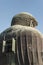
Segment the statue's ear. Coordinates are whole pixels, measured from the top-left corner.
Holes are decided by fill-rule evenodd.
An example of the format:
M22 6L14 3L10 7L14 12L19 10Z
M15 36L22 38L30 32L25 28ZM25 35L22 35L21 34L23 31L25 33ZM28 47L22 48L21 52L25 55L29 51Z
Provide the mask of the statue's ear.
M33 24L33 20L31 20L30 23L30 27L34 27Z

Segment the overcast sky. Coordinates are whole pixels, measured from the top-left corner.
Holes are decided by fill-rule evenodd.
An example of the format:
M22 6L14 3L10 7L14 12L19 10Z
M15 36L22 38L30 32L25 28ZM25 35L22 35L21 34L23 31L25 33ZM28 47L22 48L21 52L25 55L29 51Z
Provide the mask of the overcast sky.
M17 14L21 12L26 12L30 13L37 19L38 23L37 29L41 31L43 34L43 0L0 0L0 33L7 28L9 28L11 23L12 17Z

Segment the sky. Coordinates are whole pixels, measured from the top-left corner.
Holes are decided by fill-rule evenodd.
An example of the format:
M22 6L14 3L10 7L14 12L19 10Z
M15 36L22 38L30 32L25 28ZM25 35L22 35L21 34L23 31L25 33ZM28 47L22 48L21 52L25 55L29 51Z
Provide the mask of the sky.
M22 12L26 12L30 13L35 17L38 22L38 26L36 28L43 33L43 0L0 0L0 33L6 29L10 27L13 16L14 16L19 13Z

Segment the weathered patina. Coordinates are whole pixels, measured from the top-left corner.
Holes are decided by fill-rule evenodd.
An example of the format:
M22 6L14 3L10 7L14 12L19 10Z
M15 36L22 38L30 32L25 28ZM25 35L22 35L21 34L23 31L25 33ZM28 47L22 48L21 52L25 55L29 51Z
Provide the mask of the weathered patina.
M11 27L10 27L4 31L0 34L0 65L43 65L43 37L41 31L40 33L37 29L33 28L38 25L37 20L31 15L27 13L21 13L16 15L15 15L12 20L11 25Z

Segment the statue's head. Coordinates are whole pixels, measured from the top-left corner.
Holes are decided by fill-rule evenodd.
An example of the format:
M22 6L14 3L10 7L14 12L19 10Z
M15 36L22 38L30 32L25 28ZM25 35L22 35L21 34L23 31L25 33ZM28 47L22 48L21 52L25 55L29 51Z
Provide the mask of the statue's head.
M19 25L28 26L34 27L38 25L37 21L36 20L31 14L25 12L21 12L23 13L20 13L14 16L11 23L11 26L15 25Z

